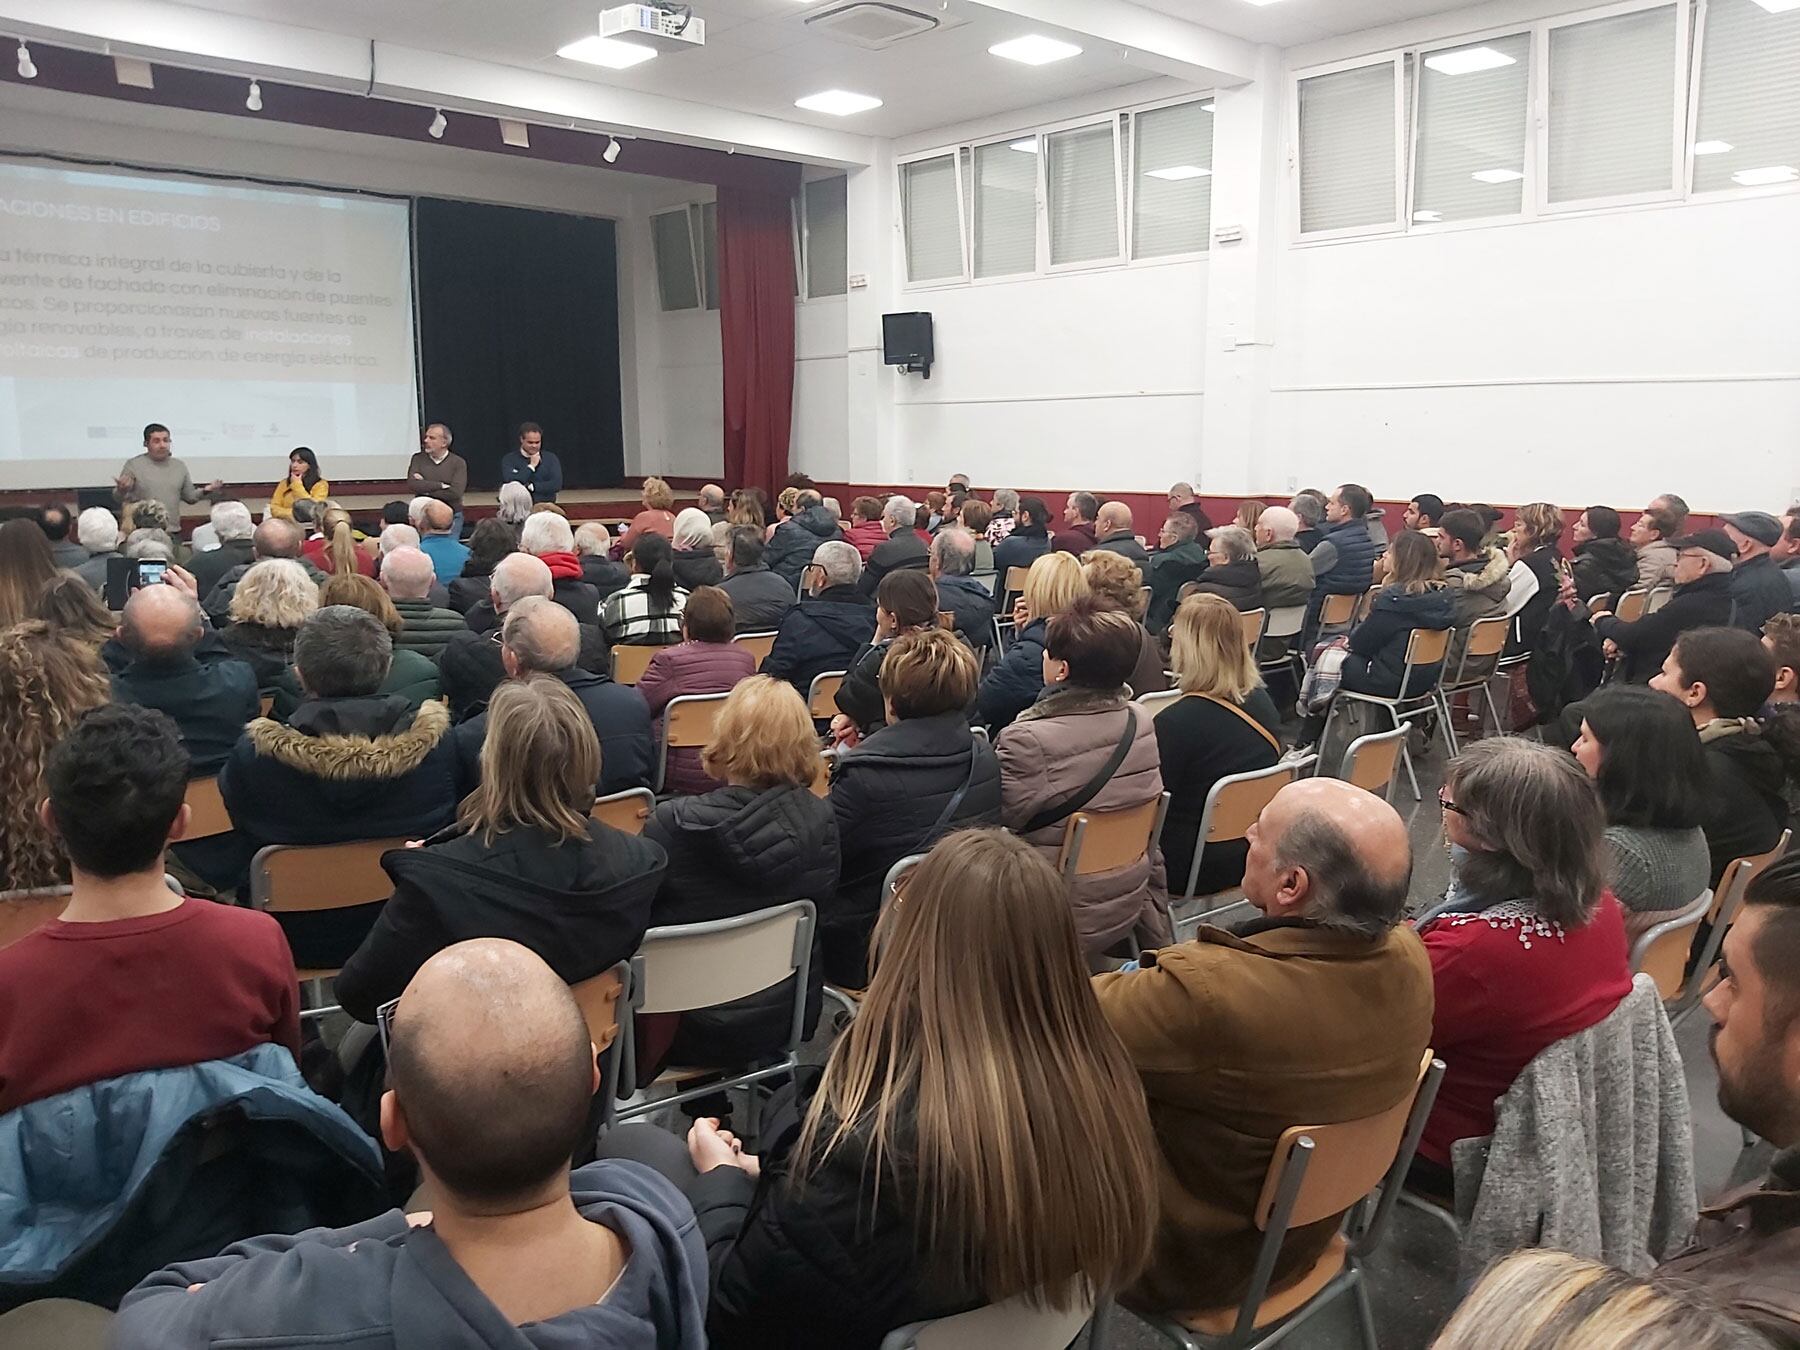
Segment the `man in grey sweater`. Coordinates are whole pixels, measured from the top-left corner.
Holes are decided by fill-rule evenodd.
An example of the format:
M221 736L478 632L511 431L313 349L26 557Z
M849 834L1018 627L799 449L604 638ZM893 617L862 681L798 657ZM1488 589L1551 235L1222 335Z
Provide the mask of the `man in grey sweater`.
M172 533L179 534L182 504L195 502L218 493L224 484L217 478L202 488L196 488L185 463L171 454L171 433L166 426L152 422L144 428L143 440L144 452L128 460L115 482L114 498L122 503L145 499L159 500L167 509Z

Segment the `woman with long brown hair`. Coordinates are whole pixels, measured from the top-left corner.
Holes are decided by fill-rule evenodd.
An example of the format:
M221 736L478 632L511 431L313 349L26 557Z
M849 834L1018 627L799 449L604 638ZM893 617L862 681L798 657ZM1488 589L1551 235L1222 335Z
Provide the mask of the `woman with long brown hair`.
M1020 1296L1061 1307L1121 1288L1142 1268L1150 1253L1158 1161L1140 1080L1095 1000L1058 876L1030 846L996 829L950 835L907 875L877 926L878 960L857 1016L835 1045L821 1075L803 1077L793 1099L770 1108L759 1158L709 1119L695 1123L686 1148L647 1126L614 1130L601 1152L641 1158L687 1182L703 1231L711 1234L714 1280L707 1332L715 1349L872 1350L897 1326ZM721 1216L742 1209L742 1224L721 1227Z
M106 608L92 587L72 572L62 571L54 575L45 585L39 597L34 617L43 620L53 633L98 654L106 643L116 635L119 618Z
M1517 508L1508 555L1511 565L1508 611L1515 619L1506 654L1510 656L1534 650L1569 569L1559 547L1565 524L1560 508L1549 502L1532 502Z
M57 573L49 540L34 520L17 517L0 525L0 629L34 616L44 585Z
M84 713L109 701L109 682L92 650L56 636L42 620L27 620L0 631L0 890L30 889L68 884L68 865L59 846L38 820L38 808L45 796L43 773L50 751ZM20 522L37 533L34 522Z

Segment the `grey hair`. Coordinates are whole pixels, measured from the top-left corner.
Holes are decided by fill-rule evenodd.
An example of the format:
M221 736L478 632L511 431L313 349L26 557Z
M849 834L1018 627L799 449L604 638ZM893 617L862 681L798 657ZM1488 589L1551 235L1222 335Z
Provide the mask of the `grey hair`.
M448 425L441 422L433 422L428 424L425 430L429 431L434 428L441 429L444 433L446 447L449 447L453 442L453 436L451 430Z
M496 564L490 577L490 590L498 599L498 608L503 612L528 596L550 597L553 592L553 581L547 564L540 558L525 552L515 552L505 556Z
M597 521L588 521L576 528L574 534L575 551L579 554L605 557L609 553L612 541L610 532L604 524Z
M425 600L435 579L435 572L430 559L414 545L398 547L384 558L381 567L381 581L394 598L404 600Z
M416 527L420 526L425 519L425 514L429 506L437 499L422 495L411 498L408 503L408 521Z
M217 503L210 509L210 522L220 543L249 540L254 532L254 522L249 508L242 501L226 501Z
M383 529L379 538L379 551L384 556L389 555L401 548L419 549L420 537L415 528L407 524L396 523L388 525Z
M937 560L940 573L947 575L967 576L973 572L976 549L974 535L968 530L960 526L945 526L935 536L931 548Z
M827 496L822 498L821 506L831 517L835 521L841 522L842 516L842 506L836 497Z
M367 696L374 693L387 677L392 661L392 638L381 622L368 612L350 605L330 605L318 610L301 625L294 642L294 662L307 693L323 698Z
M302 531L294 522L276 517L267 517L257 525L253 537L253 551L258 559L294 559L300 553L304 540Z
M761 531L752 526L736 526L731 528L728 538L728 549L733 568L739 571L757 566L763 561L766 550Z
M1598 795L1587 775L1567 752L1518 737L1506 736L1480 740L1450 765L1446 783L1475 841L1457 874L1463 888L1485 904L1517 900L1529 902L1544 919L1571 928L1587 923L1606 884L1603 842L1605 821Z
M1188 542L1196 540L1199 534L1199 522L1192 514L1181 510L1177 510L1166 518L1164 528L1180 542Z
M856 584L863 570L862 559L855 546L844 540L833 540L819 543L812 559L813 564L821 569L828 586Z
M1323 521L1325 512L1325 502L1316 493L1302 492L1291 500L1289 508L1297 517L1303 528L1315 528Z
M536 596L525 596L508 609L502 628L502 641L525 670L552 673L568 669L576 664L580 649L580 626L572 613L552 599Z
M689 507L682 510L675 518L673 533L673 543L676 548L690 551L710 548L712 543L712 521L706 512L696 507Z
M1324 927L1377 938L1391 930L1404 916L1413 866L1409 851L1405 868L1396 876L1380 876L1369 869L1352 839L1323 812L1308 809L1297 814L1272 848L1277 869L1303 868L1308 879L1306 916Z
M525 521L532 513L532 500L530 492L523 484L514 480L502 484L498 490L498 504L496 515L505 523L517 525Z
M119 528L118 521L111 511L103 507L90 507L81 511L77 523L77 530L80 543L91 553L98 553L116 549L119 541Z
M557 513L547 511L529 515L520 531L520 547L525 553L540 556L548 552L574 552L574 534L569 522Z
M1069 494L1069 499L1074 509L1086 520L1096 521L1101 504L1099 498L1094 494L1083 490Z
M1268 531L1273 540L1279 543L1293 540L1298 532L1300 520L1296 512L1290 508L1278 506L1271 506L1264 509L1258 519L1258 524Z
M884 522L896 529L912 527L916 519L918 506L910 499L902 494L896 494L887 498L883 508L882 517Z
M1015 490L1008 488L1003 488L995 491L992 496L992 505L995 512L1016 512L1019 505L1019 493Z
M134 529L127 538L122 551L126 557L134 560L147 559L173 561L175 553L173 540L165 530L153 527Z
M716 484L707 484L702 486L697 495L697 500L704 509L724 509L726 499L723 488Z
M170 517L167 507L159 500L152 497L139 500L132 504L131 516L134 528L150 528L167 530L170 526Z
M1256 551L1254 539L1249 530L1235 524L1215 528L1209 535L1210 542L1217 543L1229 562L1245 561L1254 558Z

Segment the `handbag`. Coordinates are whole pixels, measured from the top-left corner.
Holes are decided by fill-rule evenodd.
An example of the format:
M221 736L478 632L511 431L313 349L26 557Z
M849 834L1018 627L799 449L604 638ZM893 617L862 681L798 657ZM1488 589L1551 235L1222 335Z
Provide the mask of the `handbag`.
M1025 836L1062 821L1088 804L1103 788L1124 761L1136 737L1136 713L1128 703L1125 729L1121 739L1102 768L1080 788L1073 793L1041 810L1020 827L1019 834Z

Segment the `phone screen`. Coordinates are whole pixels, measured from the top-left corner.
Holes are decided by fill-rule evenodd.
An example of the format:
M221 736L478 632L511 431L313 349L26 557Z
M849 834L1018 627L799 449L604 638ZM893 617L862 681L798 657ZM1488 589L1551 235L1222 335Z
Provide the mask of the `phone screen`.
M163 560L146 559L136 561L132 582L132 589L162 583L169 563Z

